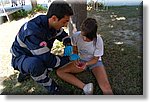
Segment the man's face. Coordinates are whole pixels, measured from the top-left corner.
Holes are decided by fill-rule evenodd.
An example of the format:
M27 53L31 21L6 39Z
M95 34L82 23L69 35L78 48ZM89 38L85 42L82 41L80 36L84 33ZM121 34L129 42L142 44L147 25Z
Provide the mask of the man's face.
M57 30L58 30L63 27L66 27L67 26L70 19L70 16L63 16L65 17L59 20L58 19L55 15L54 18L50 25Z

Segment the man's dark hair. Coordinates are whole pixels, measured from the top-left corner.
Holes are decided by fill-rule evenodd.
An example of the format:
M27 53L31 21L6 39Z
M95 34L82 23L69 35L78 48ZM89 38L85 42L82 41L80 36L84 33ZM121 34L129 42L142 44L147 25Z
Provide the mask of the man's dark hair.
M60 20L61 19L65 16L72 16L73 14L73 10L72 9L67 2L63 1L53 1L50 6L47 13L48 18L52 17L54 15Z
M83 35L86 36L88 39L93 40L97 38L97 28L98 28L96 20L92 18L88 18L86 19L85 19L81 25L81 32L82 30L85 34Z

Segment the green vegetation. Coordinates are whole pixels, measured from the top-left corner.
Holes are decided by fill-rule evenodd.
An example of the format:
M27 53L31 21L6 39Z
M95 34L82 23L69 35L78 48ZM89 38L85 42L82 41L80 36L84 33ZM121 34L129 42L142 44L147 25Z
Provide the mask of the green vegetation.
M15 18L16 20L27 16L28 14L28 12L24 10L20 10L12 14L14 20Z
M45 13L47 10L47 8L43 7L43 6L38 4L35 8L29 11L21 10L18 11L12 14L12 15L15 20L20 19L24 17L32 17L38 12Z
M143 14L142 13L142 6L110 6L109 9L116 14L120 16L126 16L124 17L128 18L126 17L131 18L139 16L142 16ZM141 11L139 11L140 9Z

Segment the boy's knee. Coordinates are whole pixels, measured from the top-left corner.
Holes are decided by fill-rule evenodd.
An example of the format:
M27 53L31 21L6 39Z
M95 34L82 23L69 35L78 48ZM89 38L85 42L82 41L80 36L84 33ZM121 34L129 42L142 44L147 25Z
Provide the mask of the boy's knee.
M56 70L56 74L60 77L62 75L63 71L62 72L61 68L60 68Z

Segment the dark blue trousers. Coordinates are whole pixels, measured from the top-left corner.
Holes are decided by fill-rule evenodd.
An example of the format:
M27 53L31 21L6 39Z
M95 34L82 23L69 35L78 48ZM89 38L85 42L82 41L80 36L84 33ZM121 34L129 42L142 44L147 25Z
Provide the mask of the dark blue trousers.
M52 90L51 88L53 79L52 81L52 79L48 77L48 68L45 67L43 62L39 59L35 57L29 57L24 55L18 58L14 58L13 56L12 61L12 66L19 71L21 72L19 73L26 74L30 74L33 79L38 83L43 86L50 92Z

